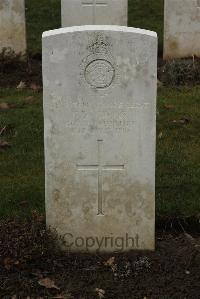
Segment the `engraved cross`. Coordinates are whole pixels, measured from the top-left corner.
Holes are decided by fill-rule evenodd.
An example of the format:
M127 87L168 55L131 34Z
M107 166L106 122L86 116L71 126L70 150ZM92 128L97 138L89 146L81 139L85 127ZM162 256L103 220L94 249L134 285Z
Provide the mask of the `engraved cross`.
M92 7L93 11L93 23L95 26L96 20L96 9L97 11L98 7L107 6L107 0L82 0L82 3L83 7Z
M98 146L98 162L97 164L89 165L78 165L77 163L77 169L80 170L86 170L97 171L98 173L98 211L97 215L101 215L102 216L104 215L103 210L103 172L106 171L118 171L123 170L125 169L125 165L105 165L102 161L102 152L103 140L97 140Z

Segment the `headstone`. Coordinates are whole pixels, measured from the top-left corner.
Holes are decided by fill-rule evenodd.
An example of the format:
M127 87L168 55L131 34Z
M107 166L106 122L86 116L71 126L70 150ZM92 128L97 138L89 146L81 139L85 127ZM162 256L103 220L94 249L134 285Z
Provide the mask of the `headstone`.
M65 242L65 248L73 250L107 251L137 249L154 249L154 241L155 152L157 67L157 38L155 32L132 28L116 26L80 26L60 29L43 33L43 71L44 93L45 149L46 179L46 202L47 224L58 231Z
M13 51L17 54L25 54L26 50L26 43L25 20L25 7L24 0L0 0L0 53L1 53L3 49L8 49Z
M62 27L76 26L83 25L120 25L127 26L127 21L128 3L127 5L128 0L69 0L61 0L62 14Z
M165 0L165 14L164 37L164 59L180 58L187 57L195 56L200 57L200 0Z

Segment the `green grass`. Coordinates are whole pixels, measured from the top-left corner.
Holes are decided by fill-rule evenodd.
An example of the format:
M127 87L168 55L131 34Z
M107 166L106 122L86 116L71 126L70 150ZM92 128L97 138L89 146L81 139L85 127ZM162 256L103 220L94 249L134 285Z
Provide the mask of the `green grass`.
M41 102L42 95L34 94L28 91L20 92L13 90L0 90L0 102L15 103L17 107L6 111L0 111L0 127L9 126L13 127L13 130L1 138L11 143L11 148L7 150L0 150L0 217L5 216L19 215L24 216L30 214L31 210L36 209L40 211L44 211L44 173L43 150L43 118ZM33 96L37 99L34 105L23 105L23 101L29 96Z
M35 55L36 54L41 53L41 44L42 34L44 31L59 28L61 27L61 9L59 0L25 0L26 6L26 16L27 36L28 50L31 55Z
M59 28L61 25L61 15L60 0L26 0L26 7L27 35L28 49L29 53L33 55L41 53L41 40L42 32L47 30ZM158 33L159 41L159 52L163 51L162 50L163 40L163 6L164 0L129 0L129 26L152 30L156 31Z
M197 215L200 211L200 153L199 149L200 131L200 108L199 104L200 92L200 87L189 88L173 89L163 87L158 91L157 142L156 192L156 210L158 216L186 216ZM44 168L43 145L43 127L42 104L42 94L34 93L29 91L4 90L0 91L0 103L4 102L16 104L16 107L5 111L0 111L0 127L12 125L15 129L2 137L12 144L8 150L0 150L0 218L19 215L23 217L30 215L30 211L35 209L44 212ZM29 96L34 96L36 101L32 104L24 105L24 100ZM189 124L184 124L173 121L178 121L183 118L189 119Z
M158 42L159 50L160 54L162 52L163 42L163 37L164 15L164 0L129 0L129 15L128 13L129 20L128 22L129 26L134 27L151 30L157 32L158 36Z

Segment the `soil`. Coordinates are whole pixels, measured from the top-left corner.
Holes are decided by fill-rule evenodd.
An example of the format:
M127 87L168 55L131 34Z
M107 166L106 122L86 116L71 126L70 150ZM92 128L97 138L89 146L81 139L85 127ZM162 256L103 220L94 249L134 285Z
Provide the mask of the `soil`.
M98 254L93 255L88 253L84 254L66 253L60 251L55 244L55 239L45 227L43 216L34 214L30 220L21 222L20 220L4 221L0 221L0 299L11 298L15 299L20 298L73 298L80 299L108 298L169 299L200 298L200 235L192 235L185 232L181 233L159 230L156 234L156 252L139 251L133 251L128 253Z
M32 58L28 58L22 61L17 58L6 59L2 59L0 54L0 88L15 88L20 84L18 83L23 82L28 86L31 84L36 84L41 86L42 84L42 62L40 57Z

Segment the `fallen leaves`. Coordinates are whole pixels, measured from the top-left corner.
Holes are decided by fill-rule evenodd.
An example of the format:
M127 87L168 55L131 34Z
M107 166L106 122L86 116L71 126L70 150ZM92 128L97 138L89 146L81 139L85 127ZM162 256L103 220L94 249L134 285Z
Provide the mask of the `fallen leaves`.
M2 136L8 134L13 133L14 130L15 132L15 127L11 124L6 125L0 126L0 136Z
M9 109L9 105L8 104L3 102L4 103L0 103L0 110L8 110Z
M188 124L192 121L188 118L185 117L180 119L176 120L171 121L174 123L184 124Z
M40 92L38 91L42 90L42 86L33 82L32 82L29 84L23 81L20 81L20 82L17 86L16 88L19 90L30 89L36 92Z
M103 298L104 298L105 294L105 290L98 288L96 288L95 291L99 297L100 299Z
M27 87L26 83L24 81L20 81L20 82L17 86L16 88L20 90L26 89Z
M1 140L0 141L0 149L5 149L10 147L11 146L7 141Z
M3 261L4 268L7 270L9 270L14 266L15 266L19 265L19 261L11 258L10 257L6 257Z
M115 257L112 257L110 258L105 262L104 263L105 266L109 266L112 267L113 266L115 261Z
M111 269L114 274L115 270L116 272L117 266L115 262L115 257L110 257L105 263L104 261L104 265L111 268Z
M6 126L2 127L0 127L0 137L6 129Z
M41 286L45 287L47 289L55 289L59 290L59 287L56 286L54 281L49 278L41 278L40 280L39 278L38 284Z
M185 270L185 274L188 275L190 274L190 271L189 270Z

